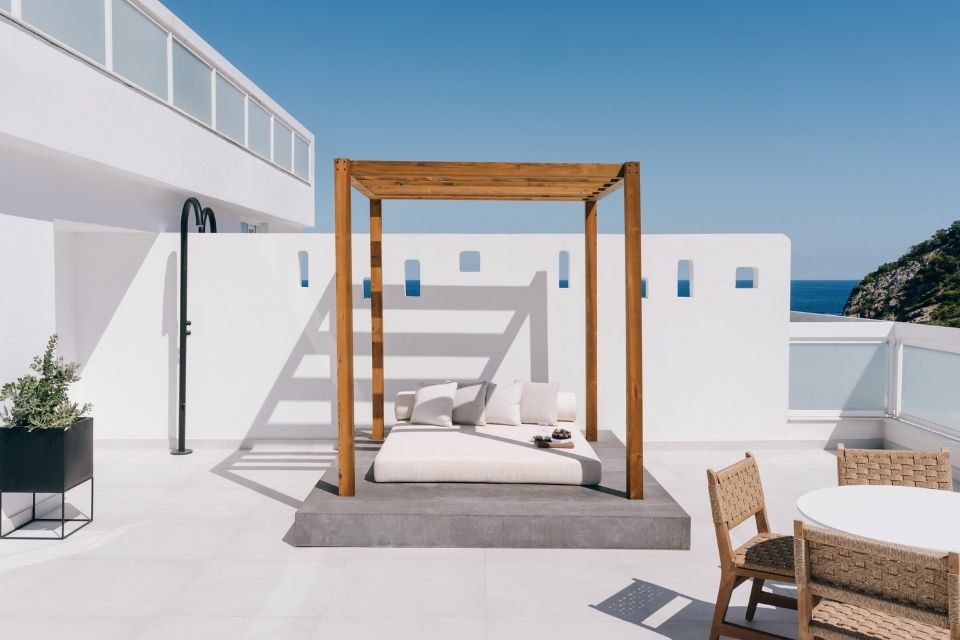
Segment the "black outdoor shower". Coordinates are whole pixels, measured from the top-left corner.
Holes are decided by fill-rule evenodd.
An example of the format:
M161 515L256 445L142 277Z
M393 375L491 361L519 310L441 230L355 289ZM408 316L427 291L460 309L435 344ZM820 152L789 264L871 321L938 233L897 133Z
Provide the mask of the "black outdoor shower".
M178 412L178 441L177 448L170 451L171 455L185 455L193 452L185 447L186 389L187 337L191 334L189 327L191 323L187 318L188 250L188 223L190 211L194 211L195 223L200 233L204 233L209 221L210 233L217 233L215 212L210 208L203 208L197 198L191 197L185 201L182 209L180 229L180 279L179 332L179 373Z

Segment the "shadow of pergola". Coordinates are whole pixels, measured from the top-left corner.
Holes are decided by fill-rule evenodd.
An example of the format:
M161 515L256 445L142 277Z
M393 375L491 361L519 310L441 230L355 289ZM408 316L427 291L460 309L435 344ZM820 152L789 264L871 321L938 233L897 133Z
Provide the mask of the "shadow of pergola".
M486 333L459 330L455 327L444 333L391 331L386 325L385 350L388 357L481 357L486 360L477 378L491 380L497 373L525 325L529 328L529 364L531 381L548 381L548 334L547 273L539 270L526 285L482 286L423 285L420 297L406 297L403 285L384 286L384 305L389 310L455 311L474 313L481 311L509 312L509 320L500 332ZM325 401L333 404L336 400L335 372L331 370L322 375L301 375L301 366L307 358L322 355L335 362L334 338L335 320L334 282L331 278L259 410L248 428L240 447L211 469L212 473L285 504L299 508L303 501L239 472L255 469L287 472L308 469L318 470L316 488L327 489L320 476L335 462L335 453L315 451L256 451L257 441L283 440L307 427L327 437L335 422L335 415L319 416L308 424L289 424L276 418L278 406L286 402ZM425 371L423 380L392 376L387 368L385 383L386 396L391 399L398 391L415 389L419 382L448 379L446 371ZM371 333L354 331L355 357L371 357ZM356 378L356 401L372 400L371 380L369 376ZM363 298L363 285L354 285L353 292L354 309L369 308L369 300ZM371 445L363 425L357 425L358 446ZM258 456L271 456L271 464L252 464Z
M696 599L644 580L635 579L631 584L598 604L588 606L600 612L651 631L671 640L702 640L709 636L714 608L714 603ZM757 611L755 623L745 621L746 607L731 606L727 613L727 619L741 625L762 630L771 623L777 625L776 633L783 633L786 626L795 628L797 623L796 612L761 605ZM793 592L778 585L773 585L774 590L795 596Z

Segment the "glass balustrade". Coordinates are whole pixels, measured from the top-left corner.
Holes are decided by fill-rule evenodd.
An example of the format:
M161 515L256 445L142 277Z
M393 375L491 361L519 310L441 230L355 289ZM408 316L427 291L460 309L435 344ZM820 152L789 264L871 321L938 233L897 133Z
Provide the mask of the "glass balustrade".
M790 345L789 388L789 410L794 411L875 413L880 414L885 413L888 373L887 345L883 343L813 343L795 342Z
M912 346L904 346L902 357L901 386L901 414L908 417L914 417L927 422L953 429L960 429L960 354L956 353Z

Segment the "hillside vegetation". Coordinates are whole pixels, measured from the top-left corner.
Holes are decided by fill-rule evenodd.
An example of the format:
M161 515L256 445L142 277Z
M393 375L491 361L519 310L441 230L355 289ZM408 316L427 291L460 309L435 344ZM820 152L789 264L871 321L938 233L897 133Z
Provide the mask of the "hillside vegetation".
M898 260L883 265L865 277L853 290L842 314L849 316L947 326L960 327L960 219L947 228L939 230L929 239L915 246Z

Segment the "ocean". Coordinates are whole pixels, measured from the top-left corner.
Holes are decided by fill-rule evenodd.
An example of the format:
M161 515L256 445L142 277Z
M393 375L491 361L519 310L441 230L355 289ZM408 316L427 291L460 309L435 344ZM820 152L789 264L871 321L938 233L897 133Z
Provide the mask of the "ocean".
M859 281L855 280L791 280L791 311L805 312L836 315L840 315L851 292Z

